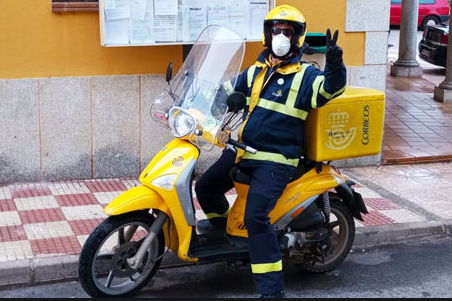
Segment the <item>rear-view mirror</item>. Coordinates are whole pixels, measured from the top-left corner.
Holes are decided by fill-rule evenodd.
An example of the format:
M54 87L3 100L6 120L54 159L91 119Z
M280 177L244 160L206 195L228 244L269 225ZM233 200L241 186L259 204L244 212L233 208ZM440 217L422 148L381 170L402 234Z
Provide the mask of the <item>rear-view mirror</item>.
M166 76L166 80L169 85L170 80L171 82L173 69L173 64L174 63L170 62L167 68Z

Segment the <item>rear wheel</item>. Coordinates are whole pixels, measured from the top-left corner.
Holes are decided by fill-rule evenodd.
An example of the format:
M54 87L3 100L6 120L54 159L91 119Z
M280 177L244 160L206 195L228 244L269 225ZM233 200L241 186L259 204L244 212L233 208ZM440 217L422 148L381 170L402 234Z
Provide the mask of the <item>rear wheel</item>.
M341 264L348 255L354 242L355 232L355 228L354 219L349 209L337 198L332 196L330 197L331 207L331 220L329 226L332 230L332 235L331 240L332 246L323 258L314 254L306 254L303 262L296 265L303 270L316 273L323 273L331 271Z
M155 274L161 262L161 256L164 250L164 236L162 232L155 238L146 253L139 268L135 270L130 267L127 260L135 255L144 239L148 235L150 227L155 219L153 216L145 212L133 212L123 215L110 217L101 223L91 234L88 238L81 252L79 262L79 279L82 286L86 292L92 297L123 297L135 293L150 281Z
M421 24L421 28L419 29L423 30L425 29L427 25L435 25L440 23L440 21L439 17L432 15L425 17Z

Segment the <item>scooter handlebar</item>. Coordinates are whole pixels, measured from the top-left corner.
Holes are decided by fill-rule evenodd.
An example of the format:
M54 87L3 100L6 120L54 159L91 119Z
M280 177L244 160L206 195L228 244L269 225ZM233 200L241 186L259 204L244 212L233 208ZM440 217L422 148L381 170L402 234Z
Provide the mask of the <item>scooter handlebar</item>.
M247 152L254 154L258 153L257 152L257 150L251 147L247 146L244 144L230 138L229 137L228 143L236 147L246 151Z

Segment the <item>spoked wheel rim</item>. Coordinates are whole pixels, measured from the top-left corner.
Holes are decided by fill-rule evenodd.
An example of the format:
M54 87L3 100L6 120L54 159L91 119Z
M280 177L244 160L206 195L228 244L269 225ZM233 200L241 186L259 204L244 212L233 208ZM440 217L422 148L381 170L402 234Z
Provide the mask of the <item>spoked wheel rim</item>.
M125 294L133 290L147 280L147 276L152 272L159 250L159 240L155 238L147 251L138 270L133 270L127 262L127 259L133 257L138 250L143 240L149 232L149 225L138 222L132 222L127 224L122 225L110 233L102 242L96 252L92 266L92 274L93 282L100 291L107 295L113 296Z

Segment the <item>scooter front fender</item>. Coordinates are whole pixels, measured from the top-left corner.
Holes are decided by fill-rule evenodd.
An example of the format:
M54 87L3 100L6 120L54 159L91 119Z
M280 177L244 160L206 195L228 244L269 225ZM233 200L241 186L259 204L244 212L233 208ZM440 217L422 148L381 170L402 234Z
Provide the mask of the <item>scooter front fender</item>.
M139 210L154 209L160 210L165 213L169 216L171 216L170 211L167 205L158 193L151 189L145 186L138 186L133 188L126 191L113 200L104 210L105 214L111 216L118 215Z

